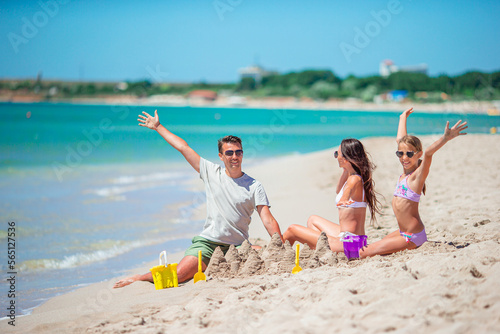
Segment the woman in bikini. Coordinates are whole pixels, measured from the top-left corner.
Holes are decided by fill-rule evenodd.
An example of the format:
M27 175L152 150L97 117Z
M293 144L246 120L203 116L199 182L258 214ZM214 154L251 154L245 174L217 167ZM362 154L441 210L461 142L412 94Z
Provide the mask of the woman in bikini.
M307 227L293 224L287 229L283 235L284 240L288 240L293 245L295 241L307 244L314 250L317 240L323 230L328 236L330 247L334 252L344 252L343 244L340 240L341 234L348 232L357 235L365 235L365 226L366 208L369 207L371 214L371 220L375 222L375 213L379 212L379 205L374 188L374 182L372 178L372 174L374 166L370 161L361 142L356 139L344 139L338 149L339 150L334 152L334 156L338 161L339 167L343 169L343 173L338 182L336 202L339 212L339 225L321 217L313 215L307 220Z
M398 149L396 153L403 167L403 173L399 178L392 202L392 206L399 226L399 230L392 232L381 240L364 247L360 252L360 258L378 255L389 254L407 249L414 249L422 245L427 239L425 228L419 215L418 207L421 194L425 194L425 181L429 173L433 155L437 151L449 141L454 138L467 133L460 132L467 128L467 122L458 121L450 130L448 121L446 125L444 135L427 148L424 153L420 140L416 136L407 135L407 118L413 111L413 107L400 114L397 138Z

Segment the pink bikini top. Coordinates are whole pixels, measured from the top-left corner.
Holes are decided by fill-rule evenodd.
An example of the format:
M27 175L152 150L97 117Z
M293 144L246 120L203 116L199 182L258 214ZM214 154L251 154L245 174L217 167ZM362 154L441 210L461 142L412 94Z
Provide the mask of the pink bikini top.
M396 188L394 192L394 196L401 197L415 202L419 202L420 200L421 195L414 192L409 186L407 182L408 177L412 174L409 174L404 178L400 182L399 179Z

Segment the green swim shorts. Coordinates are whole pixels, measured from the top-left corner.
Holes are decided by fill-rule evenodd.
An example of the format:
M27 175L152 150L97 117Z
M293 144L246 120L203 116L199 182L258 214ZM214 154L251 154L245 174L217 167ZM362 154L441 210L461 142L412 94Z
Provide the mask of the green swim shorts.
M198 251L202 250L202 261L208 266L211 257L216 248L220 247L224 254L227 252L230 246L229 244L226 244L214 242L200 236L195 236L192 240L192 244L185 252L185 256L189 255L193 256L198 257Z

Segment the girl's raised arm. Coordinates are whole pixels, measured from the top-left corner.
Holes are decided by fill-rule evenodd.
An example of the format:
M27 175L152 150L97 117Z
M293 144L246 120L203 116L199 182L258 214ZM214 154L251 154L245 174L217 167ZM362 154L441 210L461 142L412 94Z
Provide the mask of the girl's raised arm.
M451 128L449 128L449 120L446 124L444 133L442 137L441 137L428 147L423 154L422 163L419 169L417 177L418 181L423 185L428 175L430 168L433 154L446 144L450 140L461 135L465 135L468 133L460 132L468 128L467 123L460 120Z
M395 141L399 142L399 140L403 137L407 135L407 119L410 114L413 113L413 107L404 111L400 116L399 125L398 124L397 140Z

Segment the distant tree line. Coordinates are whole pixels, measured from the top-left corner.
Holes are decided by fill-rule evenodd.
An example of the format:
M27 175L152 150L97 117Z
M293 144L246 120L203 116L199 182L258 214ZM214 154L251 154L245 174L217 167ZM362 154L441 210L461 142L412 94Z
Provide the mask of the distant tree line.
M218 92L225 91L229 92L234 91L237 85L233 83L224 84L192 83L181 84L159 83L153 83L148 80L132 81L117 83L91 82L40 81L30 80L0 80L0 93L3 91L11 91L29 94L40 94L47 98L98 97L101 95L131 95L139 97L147 97L152 95L165 94L175 94L184 95L194 90L203 89L214 90Z
M362 99L371 102L376 95L396 90L406 90L411 99L441 100L445 97L451 99L463 100L472 99L488 100L500 98L500 72L487 73L477 72L468 72L464 74L452 77L447 75L440 75L434 78L422 73L396 72L387 77L377 76L358 77L350 75L344 79L335 76L333 72L328 70L309 70L300 72L295 72L279 75L271 75L263 78L259 84L252 78L243 78L235 90L245 93L258 96L284 96L307 97L316 99L343 98L353 97Z
M307 70L299 72L292 72L284 74L274 74L263 77L261 81L257 82L252 78L244 78L237 83L213 84L203 82L186 84L154 83L147 80L121 83L47 81L25 80L0 80L0 90L20 91L30 94L41 94L48 98L95 97L101 95L132 95L140 97L162 94L175 94L184 95L194 90L206 89L229 95L236 94L256 97L275 96L307 97L313 99L324 100L332 98L357 98L367 101L372 101L376 95L382 94L396 90L406 90L410 99L418 101L438 102L446 99L453 100L489 100L500 99L500 72L484 73L475 71L456 76L441 75L433 77L420 73L396 72L387 77L377 76L358 77L350 75L343 79L337 76L331 70Z

